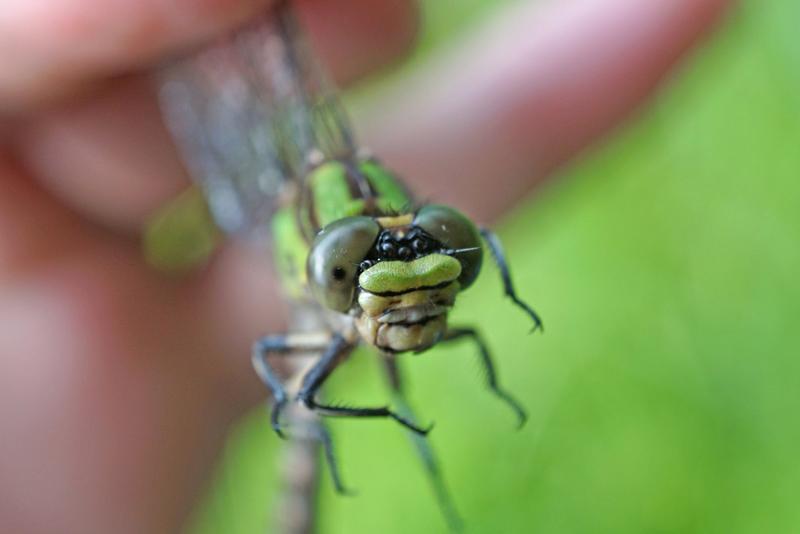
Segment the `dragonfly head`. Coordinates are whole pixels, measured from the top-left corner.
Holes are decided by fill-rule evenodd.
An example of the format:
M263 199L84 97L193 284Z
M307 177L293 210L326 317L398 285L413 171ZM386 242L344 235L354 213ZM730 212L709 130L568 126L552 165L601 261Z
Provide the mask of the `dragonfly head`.
M439 341L447 329L447 314L454 304L458 292L472 284L479 273L482 261L482 251L479 233L472 222L459 212L446 206L428 205L414 213L390 217L347 217L330 224L318 234L309 255L307 273L312 293L321 304L332 310L356 316L356 325L362 338L368 343L386 352L423 351Z

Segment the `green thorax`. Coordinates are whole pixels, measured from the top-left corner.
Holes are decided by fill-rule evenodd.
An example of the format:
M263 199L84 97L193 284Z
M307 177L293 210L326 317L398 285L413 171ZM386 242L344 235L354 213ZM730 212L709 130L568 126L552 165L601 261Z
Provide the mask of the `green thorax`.
M377 217L402 213L409 210L412 202L404 186L390 172L373 160L364 160L350 168L340 161L328 161L316 167L311 171L293 202L278 210L274 216L272 224L276 265L286 291L294 298L302 298L306 293L306 262L311 242L318 231L332 222L348 216L366 215Z

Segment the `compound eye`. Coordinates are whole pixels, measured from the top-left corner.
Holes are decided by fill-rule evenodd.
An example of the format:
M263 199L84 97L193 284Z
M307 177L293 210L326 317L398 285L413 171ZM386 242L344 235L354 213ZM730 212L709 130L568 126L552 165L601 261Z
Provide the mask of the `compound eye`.
M445 246L445 252L458 259L462 267L462 272L459 278L459 282L462 288L466 288L473 283L479 273L483 254L479 232L474 224L465 216L455 209L440 205L428 205L419 210L412 224L422 229Z
M345 313L352 307L354 301L357 276L359 267L375 243L381 227L372 218L359 216L343 218L328 225L317 235L311 248L307 262L307 277L312 294L322 304L332 310Z

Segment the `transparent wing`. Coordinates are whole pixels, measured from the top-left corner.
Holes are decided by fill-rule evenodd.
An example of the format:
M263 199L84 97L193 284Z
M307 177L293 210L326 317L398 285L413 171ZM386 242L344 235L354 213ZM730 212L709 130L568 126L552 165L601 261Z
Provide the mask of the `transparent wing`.
M166 69L161 88L162 105L168 126L178 143L193 179L202 187L217 224L228 233L247 233L264 229L286 191L300 186L310 167L325 159L355 160L355 148L346 117L332 85L317 64L286 4L282 2L280 8L253 25Z

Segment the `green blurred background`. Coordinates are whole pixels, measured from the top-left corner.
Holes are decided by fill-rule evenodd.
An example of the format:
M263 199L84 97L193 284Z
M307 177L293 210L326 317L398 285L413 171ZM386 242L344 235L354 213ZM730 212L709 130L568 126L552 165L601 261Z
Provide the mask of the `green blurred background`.
M797 38L800 10L795 0L752 0L741 4L723 30L682 68L654 104L615 138L569 169L506 218L498 228L510 254L517 285L545 317L546 335L524 335L529 326L524 316L502 299L499 281L490 273L461 298L453 322L482 324L497 356L501 377L530 410L529 425L516 433L512 412L484 391L473 347L466 344L433 352L406 365L414 403L424 419L438 422L431 438L470 533L672 533L800 533L800 336L797 332L800 315L800 42ZM360 492L356 498L334 496L327 473L322 481L320 533L445 532L444 524L404 433L392 422L336 421L332 424L346 483ZM269 429L261 409L244 421L232 438L213 487L191 530L194 534L264 532L271 522L280 444ZM489 0L427 1L420 57L469 31L502 2ZM378 402L386 397L376 358L361 352L331 380L333 398Z

